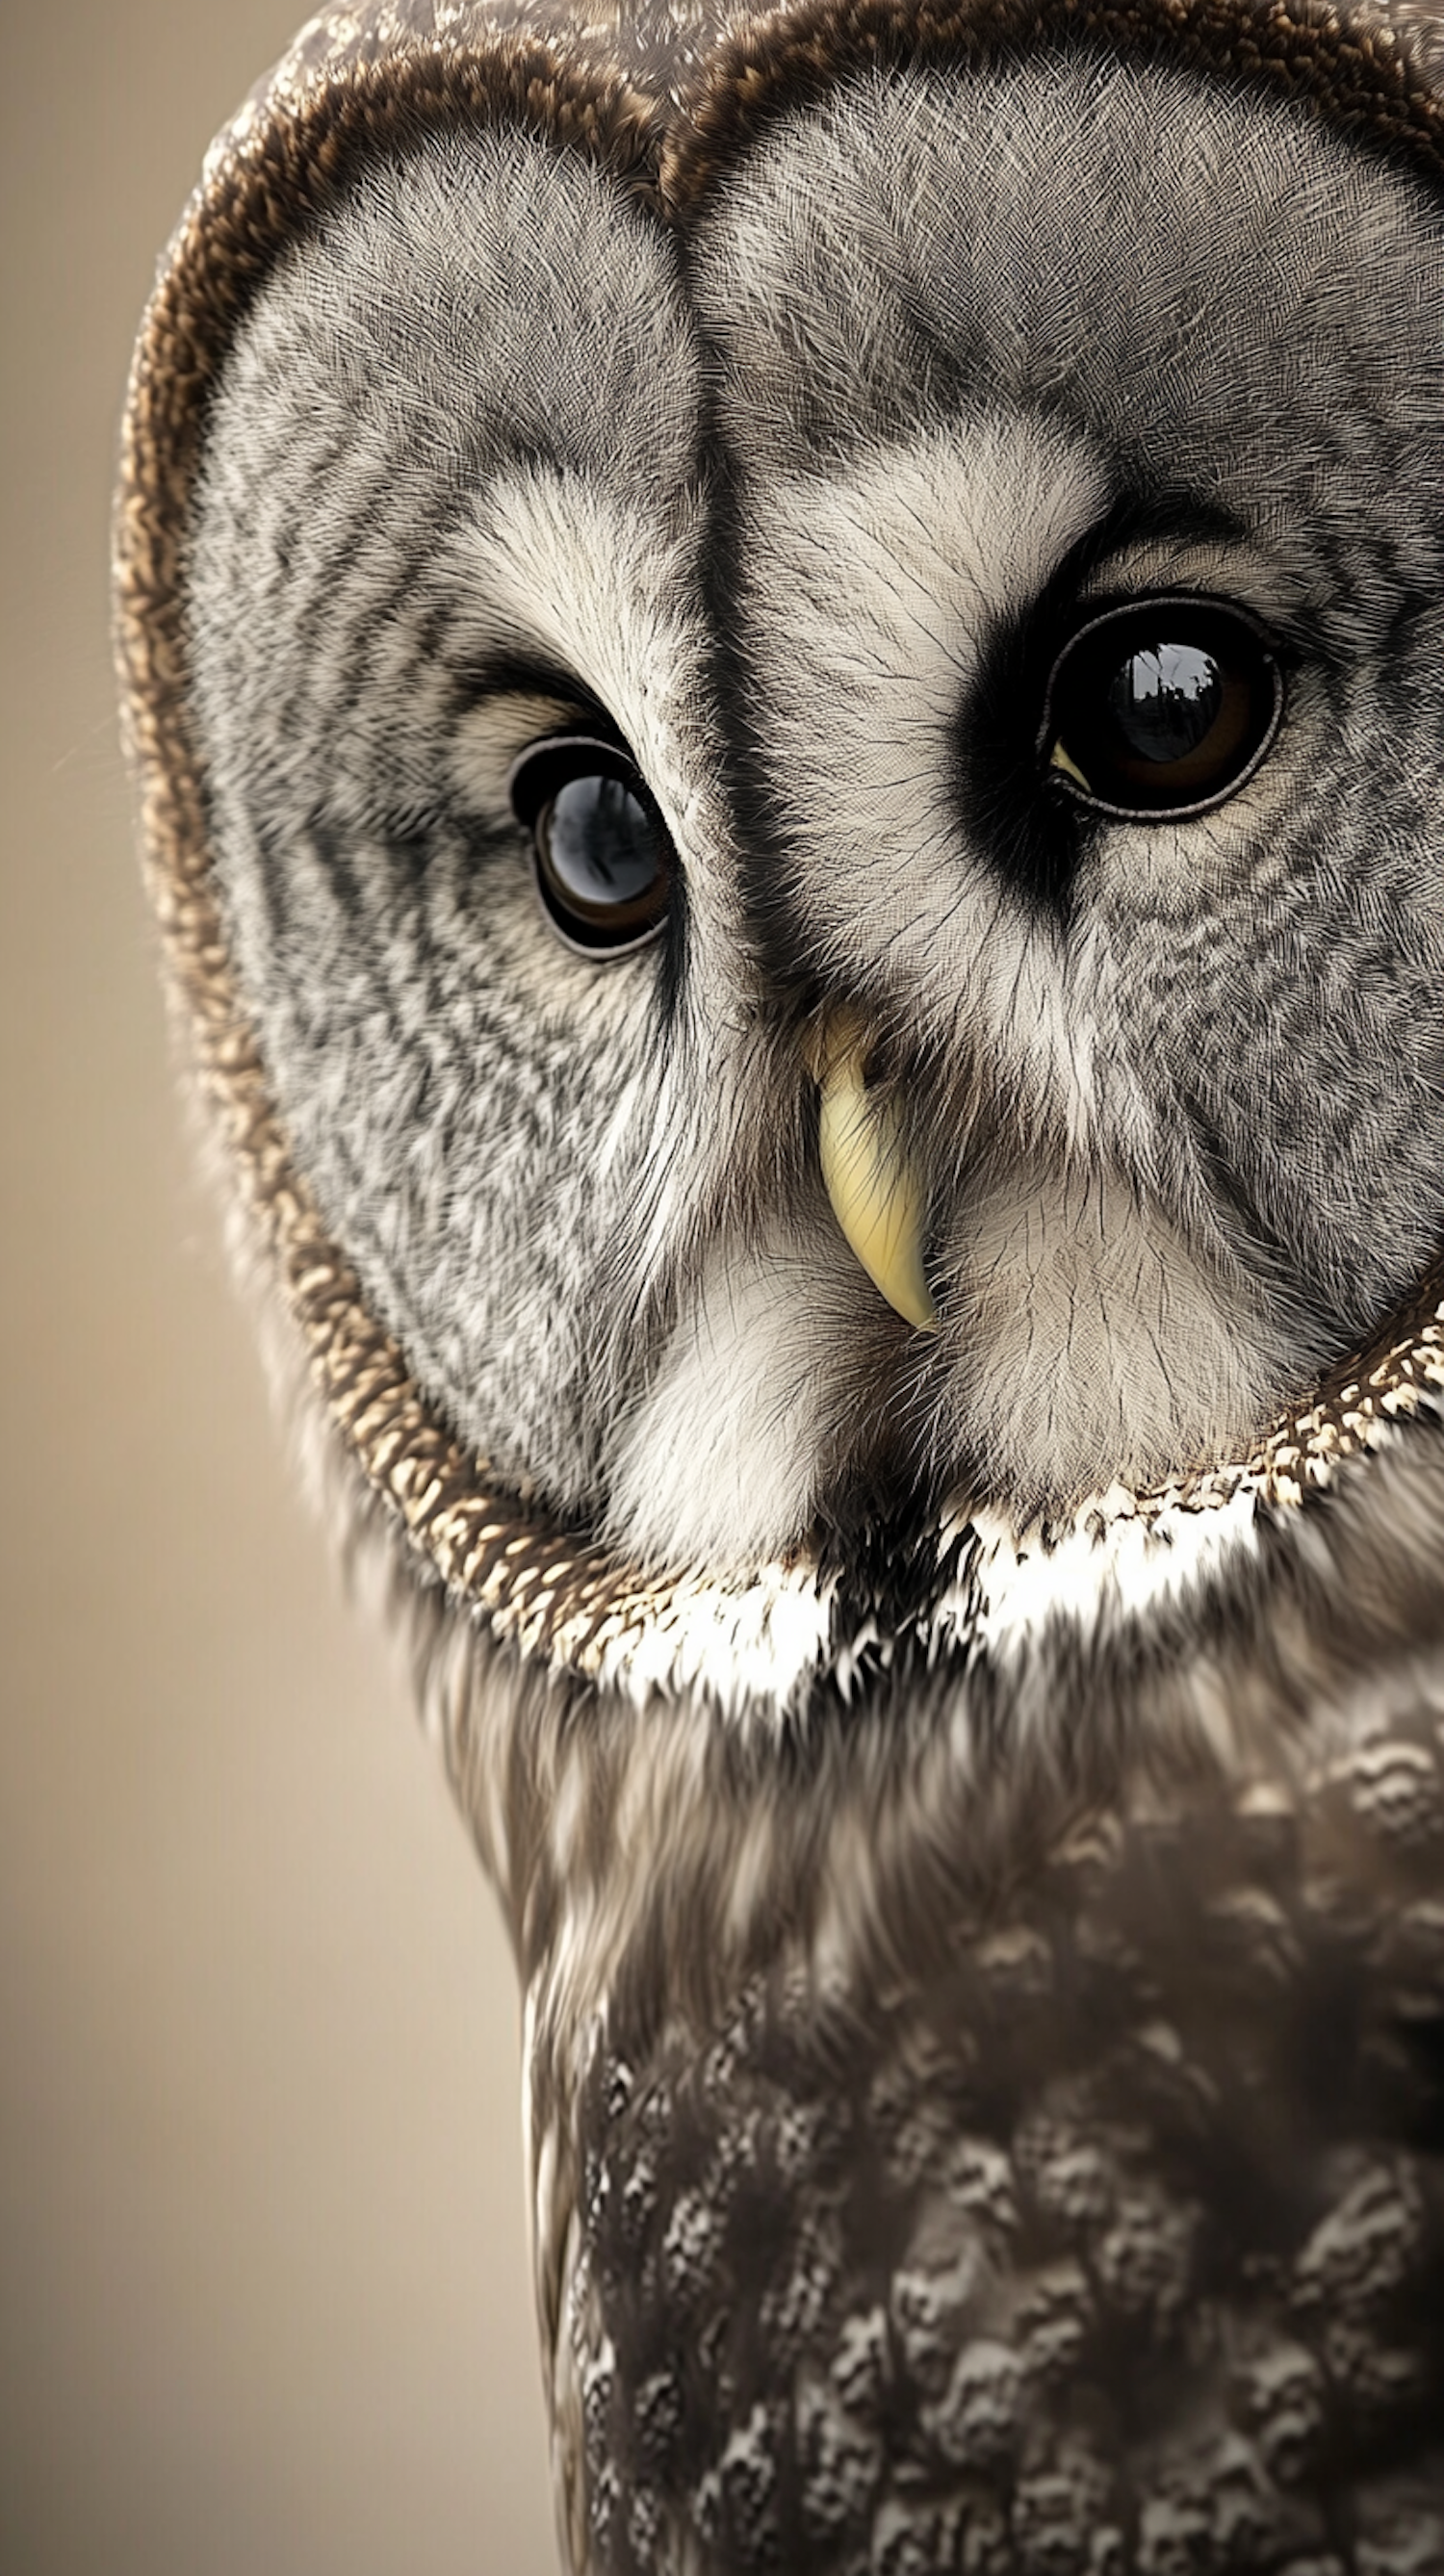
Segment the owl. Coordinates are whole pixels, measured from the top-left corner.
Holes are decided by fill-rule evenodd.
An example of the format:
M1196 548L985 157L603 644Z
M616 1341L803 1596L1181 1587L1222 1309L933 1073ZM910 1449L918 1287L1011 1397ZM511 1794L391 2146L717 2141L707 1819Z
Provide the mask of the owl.
M162 268L134 361L117 525L119 654L149 869L183 1041L311 1477L410 1641L421 1703L510 1924L524 1997L524 2130L560 2545L572 2576L1346 2576L1438 2576L1444 2549L1444 26L1427 8L1278 0L611 0L363 0L317 18L218 141Z

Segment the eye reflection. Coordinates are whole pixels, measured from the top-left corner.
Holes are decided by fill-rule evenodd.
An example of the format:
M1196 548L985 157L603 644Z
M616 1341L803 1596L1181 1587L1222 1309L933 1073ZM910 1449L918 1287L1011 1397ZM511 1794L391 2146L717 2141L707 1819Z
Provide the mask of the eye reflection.
M514 812L532 833L534 875L538 896L550 926L565 945L589 957L612 958L631 953L661 935L670 893L672 853L659 813L630 757L614 744L581 735L553 737L532 746L512 768L510 791Z
M1223 704L1224 679L1217 661L1199 645L1167 643L1133 653L1120 667L1109 686L1106 703L1124 739L1140 759L1155 764L1170 764L1190 756L1208 736Z
M1283 701L1279 665L1261 629L1246 613L1222 602L1193 598L1159 598L1108 611L1083 627L1057 657L1047 690L1039 752L1077 800L1110 812L1161 817L1204 810L1233 794L1256 769L1276 731Z
M535 830L538 859L560 900L575 914L592 922L620 926L624 919L644 918L658 875L656 827L642 802L621 779L596 774L569 778L536 818Z

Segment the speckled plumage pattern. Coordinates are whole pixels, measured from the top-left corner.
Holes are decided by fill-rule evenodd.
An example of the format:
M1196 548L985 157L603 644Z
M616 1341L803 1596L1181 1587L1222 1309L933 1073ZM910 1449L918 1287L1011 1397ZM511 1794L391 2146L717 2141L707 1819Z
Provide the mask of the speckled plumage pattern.
M1424 1712L1304 1781L1301 1804L1262 1777L1228 1799L1203 1789L1184 1811L1154 1796L1063 1836L1024 1895L972 1914L935 1902L926 1959L823 1995L807 1945L786 1943L709 2028L684 2024L600 2044L582 2097L582 2202L559 2328L573 2346L600 2566L936 2570L1437 2565L1444 2546L1444 2444L1436 2448L1444 2323L1444 2158L1440 2157L1441 1732Z
M1444 1380L1439 619L1444 376L1440 39L1430 11L1000 0L924 15L881 0L591 15L408 1L321 18L219 141L161 279L136 358L120 516L120 634L151 866L177 992L295 1409L351 1546L375 1559L414 1644L422 1701L509 1916L523 1985L537 2280L563 2550L577 2574L1425 2575L1444 2570ZM1060 582L1237 596L1278 636L1286 720L1255 778L1211 815L1165 826L1037 823L1029 714L998 694ZM541 733L599 714L628 740L666 817L685 886L663 947L599 972L550 944L505 791L509 762ZM838 999L866 1007L927 1184L939 1338L908 1336L843 1249L819 1180L802 1020Z

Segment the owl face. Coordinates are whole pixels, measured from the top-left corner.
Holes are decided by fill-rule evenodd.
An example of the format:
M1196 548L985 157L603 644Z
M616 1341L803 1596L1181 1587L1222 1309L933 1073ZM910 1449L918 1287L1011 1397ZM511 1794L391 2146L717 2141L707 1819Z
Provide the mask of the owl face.
M648 1560L745 1568L868 1509L988 1500L1018 1520L1239 1451L1271 1411L1391 1311L1444 1235L1442 551L1444 526L1444 239L1431 197L1292 113L1181 72L1060 55L1040 68L862 74L755 145L679 238L585 161L505 131L455 133L376 160L274 272L233 347L209 420L190 575L194 691L223 907L275 1098L328 1225L437 1410L517 1488ZM820 1153L818 1076L841 1029L926 1303L899 1314L843 1239Z

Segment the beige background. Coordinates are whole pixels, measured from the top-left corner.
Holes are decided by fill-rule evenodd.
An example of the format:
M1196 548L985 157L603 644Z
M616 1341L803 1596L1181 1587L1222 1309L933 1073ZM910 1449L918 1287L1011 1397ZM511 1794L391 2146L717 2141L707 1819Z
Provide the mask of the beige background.
M497 1913L378 1643L343 1605L320 1538L291 1496L256 1364L180 1134L112 714L105 599L109 481L128 345L153 265L213 129L285 39L305 0L54 0L6 15L3 96L4 777L7 844L0 876L0 1169L3 1173L3 1532L0 1536L0 2566L8 2576L548 2576L555 2564L524 2248L515 1994Z

